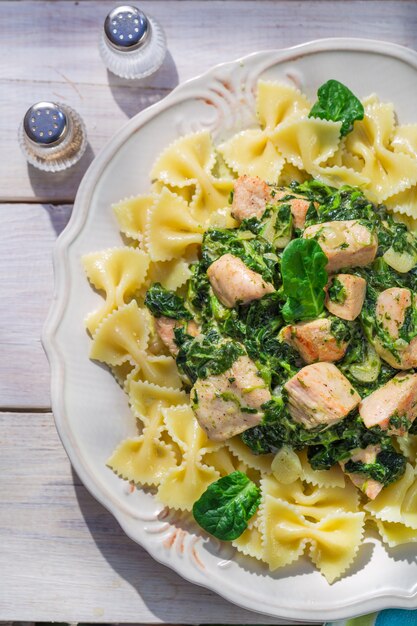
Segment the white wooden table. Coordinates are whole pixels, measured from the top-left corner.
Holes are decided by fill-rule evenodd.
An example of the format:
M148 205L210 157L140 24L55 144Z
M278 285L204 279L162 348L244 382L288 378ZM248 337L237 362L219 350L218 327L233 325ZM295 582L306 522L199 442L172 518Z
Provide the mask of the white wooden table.
M143 84L128 83L109 74L101 63L97 48L98 31L113 1L73 0L0 1L0 447L0 620L167 623L279 623L271 619L242 610L207 591L189 584L168 569L154 562L144 550L125 537L112 516L90 497L72 470L56 433L50 408L48 365L40 343L40 333L52 292L51 247L69 219L77 187L92 158L129 117L165 96L177 83L202 72L215 64L260 49L282 47L321 37L352 36L385 39L417 49L417 2L412 0L278 1L143 1L138 4L158 19L165 28L170 52L162 69ZM16 128L29 105L40 99L55 99L68 103L81 113L88 129L89 149L78 165L66 174L45 175L26 165L16 141Z

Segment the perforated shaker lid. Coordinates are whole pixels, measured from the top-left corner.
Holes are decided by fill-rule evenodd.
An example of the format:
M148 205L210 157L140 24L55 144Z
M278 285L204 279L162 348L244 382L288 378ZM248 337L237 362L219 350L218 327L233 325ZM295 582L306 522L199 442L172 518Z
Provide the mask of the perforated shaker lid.
M59 105L51 102L38 102L30 107L24 116L23 125L24 130L28 138L36 144L45 145L57 145L65 138L68 132L68 123L67 116Z
M111 46L121 51L130 51L138 49L144 44L148 37L151 29L150 24L145 14L136 7L129 5L116 7L107 15L104 25L104 32L107 39Z

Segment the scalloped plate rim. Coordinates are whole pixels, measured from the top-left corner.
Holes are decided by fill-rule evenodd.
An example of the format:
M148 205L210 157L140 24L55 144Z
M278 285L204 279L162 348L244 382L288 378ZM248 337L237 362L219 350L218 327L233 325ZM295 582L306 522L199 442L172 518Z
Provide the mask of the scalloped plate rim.
M64 403L60 391L62 387L64 374L64 360L57 345L55 335L63 316L69 292L65 289L71 279L68 267L68 256L70 247L80 233L87 217L89 204L96 183L113 155L126 139L150 119L187 97L187 92L207 79L220 69L269 56L277 63L321 51L355 51L375 53L400 59L417 69L417 52L404 46L379 40L359 38L324 38L303 43L287 48L257 51L234 60L218 64L202 74L180 84L166 97L137 114L123 125L116 135L112 137L91 163L84 176L77 192L71 217L66 227L57 240L53 250L54 290L52 302L42 332L42 343L51 367L51 402L56 428L72 465L86 488L116 519L128 537L143 547L155 560L172 569L188 581L211 590L227 600L245 609L278 618L294 620L316 621L345 619L357 615L389 608L417 608L417 583L410 589L402 591L393 588L373 593L346 604L326 608L323 604L317 606L291 607L280 607L278 602L265 607L265 598L261 609L253 600L242 597L237 598L233 590L225 589L221 574L215 579L202 579L197 570L191 570L193 574L157 554L150 540L146 542L134 535L128 526L132 516L126 511L121 510L103 485L96 482L83 465L83 460L78 456L66 415Z

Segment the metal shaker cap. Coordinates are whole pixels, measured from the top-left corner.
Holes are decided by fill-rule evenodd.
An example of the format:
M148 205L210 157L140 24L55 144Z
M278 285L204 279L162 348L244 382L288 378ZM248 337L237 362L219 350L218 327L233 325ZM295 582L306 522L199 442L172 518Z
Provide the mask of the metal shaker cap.
M38 102L29 108L24 117L23 124L24 131L29 139L36 144L41 145L50 146L57 145L63 141L67 135L68 131L68 122L66 114L59 105L51 102Z
M104 25L104 33L110 45L116 49L122 51L129 51L136 50L144 44L150 33L151 27L146 15L137 8L130 5L116 7L107 15Z

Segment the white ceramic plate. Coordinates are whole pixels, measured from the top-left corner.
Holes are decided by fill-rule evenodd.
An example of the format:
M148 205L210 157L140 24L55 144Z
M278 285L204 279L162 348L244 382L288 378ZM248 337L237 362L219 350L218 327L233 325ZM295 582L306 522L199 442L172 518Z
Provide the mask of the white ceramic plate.
M183 134L205 128L212 131L216 141L226 138L233 132L249 126L254 120L254 90L259 77L293 82L313 100L318 87L331 77L346 83L361 98L375 91L381 98L394 103L401 123L417 123L417 52L391 44L356 39L331 39L307 43L290 49L260 52L236 61L218 66L202 76L180 86L161 102L140 113L127 123L92 163L79 189L70 223L59 239L54 252L55 296L42 339L52 369L52 405L58 431L75 470L91 493L113 514L128 535L147 549L154 558L171 567L188 580L211 589L243 607L282 618L315 621L343 618L388 607L417 608L417 546L411 545L387 553L376 537L368 535L354 564L343 579L330 586L312 565L303 560L272 574L263 566L214 541L204 539L187 520L168 516L150 494L132 490L105 466L106 459L121 440L135 433L135 424L124 395L107 370L88 360L90 341L83 327L83 319L88 311L95 308L100 298L88 285L80 261L82 254L122 243L110 205L124 197L145 192L149 189L149 170L156 156L173 140Z

